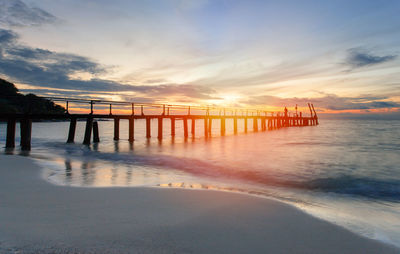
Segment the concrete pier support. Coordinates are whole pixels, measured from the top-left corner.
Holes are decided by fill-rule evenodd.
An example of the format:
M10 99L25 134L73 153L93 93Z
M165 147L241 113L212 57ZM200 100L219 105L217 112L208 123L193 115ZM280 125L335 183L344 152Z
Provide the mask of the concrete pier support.
M192 137L195 137L195 118L192 118L191 127L191 131Z
M119 133L120 119L118 118L114 118L114 138L112 139L117 140L119 140Z
M6 144L6 148L14 148L15 146L15 137L16 123L16 119L14 118L9 118L7 122L7 133Z
M93 124L93 119L92 117L88 117L86 123L85 132L83 144L88 145L90 145L91 136Z
M213 119L211 118L209 118L208 130L210 138L212 135L212 127Z
M188 123L187 119L188 121L187 117L184 117L183 120L184 136L184 138L188 138Z
M225 118L223 117L221 117L221 136L224 136L226 131L225 124Z
M158 117L158 139L162 139L163 137L163 117Z
M129 130L128 141L132 143L134 140L134 118L132 117L130 117L128 121L129 121L128 132Z
M209 119L205 118L204 119L204 136L207 138L209 134L208 125Z
M259 118L255 117L253 119L253 130L254 132L258 132L258 119Z
M77 119L75 118L71 118L70 121L69 131L68 136L67 143L74 143L75 134L76 130Z
M264 131L266 130L265 118L261 118L261 130Z
M264 118L263 121L264 127L264 131L268 130L267 129L267 118Z
M150 138L151 136L151 119L150 117L146 117L146 138Z
M100 142L99 134L99 130L98 123L99 122L95 121L93 123L93 142L96 143Z
M25 119L21 119L20 124L20 132L21 138L20 142L21 150L26 151L32 150L31 149L31 140L32 124L32 120L27 118L23 118Z
M232 120L234 120L234 134L237 134L238 132L237 121L237 117L236 117Z
M175 137L175 118L173 117L170 118L171 122L171 136L174 137Z

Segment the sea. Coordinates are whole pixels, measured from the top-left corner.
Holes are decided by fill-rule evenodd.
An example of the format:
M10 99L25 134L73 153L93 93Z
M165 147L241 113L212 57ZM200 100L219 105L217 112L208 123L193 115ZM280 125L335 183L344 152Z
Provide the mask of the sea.
M318 126L282 128L284 129L253 132L251 120L249 122L249 133L243 133L244 121L238 120L239 134L233 135L233 121L227 120L226 125L227 131L225 136L220 135L220 121L213 120L212 137L205 138L202 119L195 122L195 135L190 134L188 139L183 138L183 121L176 121L176 135L173 139L170 134L170 120L164 119L163 139L157 139L157 121L152 121L152 138L145 138L145 121L135 120L135 142L128 143L128 121L120 120L120 141L113 141L113 121L98 121L100 133L100 142L86 146L82 144L85 122L78 122L74 144L66 144L69 122L33 122L32 151L27 154L20 151L18 147L13 151L4 150L6 125L0 123L0 145L4 153L27 155L37 161L43 168L43 178L53 184L69 186L73 188L77 186L90 188L105 187L142 187L195 189L237 192L278 200L294 206L316 217L338 225L369 238L375 239L400 247L400 120L348 120L320 119ZM17 126L16 145L19 141L19 127Z

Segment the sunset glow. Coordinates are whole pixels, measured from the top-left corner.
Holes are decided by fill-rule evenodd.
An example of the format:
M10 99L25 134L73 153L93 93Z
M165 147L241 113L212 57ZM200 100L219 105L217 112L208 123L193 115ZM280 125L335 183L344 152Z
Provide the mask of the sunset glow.
M398 1L370 2L360 1L336 1L322 6L318 1L294 2L290 4L285 1L210 1L206 0L118 1L114 2L80 1L38 1L4 0L0 20L0 43L2 55L0 62L0 77L13 81L23 92L49 96L74 97L144 102L229 106L276 108L282 109L282 104L293 108L296 104L305 106L304 102L314 102L319 113L368 113L391 112L398 115L400 105L399 76L399 49L400 35L398 30L400 5Z

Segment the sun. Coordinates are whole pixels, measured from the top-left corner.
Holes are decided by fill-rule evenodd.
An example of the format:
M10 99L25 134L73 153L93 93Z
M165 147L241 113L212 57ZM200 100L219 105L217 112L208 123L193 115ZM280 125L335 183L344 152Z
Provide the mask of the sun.
M230 105L238 103L239 101L239 100L243 97L237 94L225 94L220 96L221 100L220 99L220 104Z

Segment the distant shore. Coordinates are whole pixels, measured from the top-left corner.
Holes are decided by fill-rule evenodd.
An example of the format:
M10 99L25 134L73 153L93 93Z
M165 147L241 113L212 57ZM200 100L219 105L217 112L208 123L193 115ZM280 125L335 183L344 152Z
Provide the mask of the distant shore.
M362 237L337 226L310 216L295 208L276 201L240 194L212 191L148 188L92 188L70 187L52 185L41 178L40 169L31 158L12 155L0 155L0 253L7 253L399 253L399 249Z

